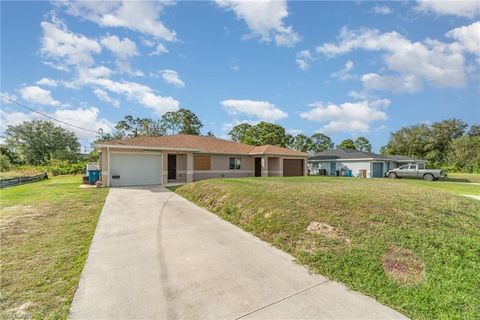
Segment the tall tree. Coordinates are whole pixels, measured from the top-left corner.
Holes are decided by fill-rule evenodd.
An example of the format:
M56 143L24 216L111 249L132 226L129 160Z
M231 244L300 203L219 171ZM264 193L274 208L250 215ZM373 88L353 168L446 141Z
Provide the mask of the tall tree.
M461 137L454 140L451 145L450 151L448 155L448 162L449 166L456 170L466 172L480 172L480 136L473 136L467 135L462 137Z
M310 138L312 143L311 146L311 151L314 153L318 153L323 151L332 149L334 148L334 144L331 139L331 138L324 134L320 133L315 133Z
M475 124L471 126L467 134L472 137L480 137L480 125L476 124Z
M345 139L338 145L337 146L338 148L347 149L352 149L352 150L356 149L354 141L351 139Z
M311 138L308 137L303 134L299 134L295 136L294 136L292 140L293 140L289 145L289 147L295 150L301 151L304 152L310 152L312 149L312 142Z
M236 126L229 132L229 134L233 140L239 142L252 145L265 145L267 144L285 147L290 143L292 137L286 133L284 128L279 125L262 121L255 125L251 125L243 123Z
M164 135L165 131L161 126L159 121L157 121L147 118L135 118L131 115L127 115L115 125L116 132L114 135L115 138L127 138L141 136L159 136Z
M429 142L431 131L429 126L425 124L416 124L411 126L402 128L395 132L391 133L390 139L387 145L382 150L383 154L390 155L402 155L416 157L424 159L427 151L427 145Z
M163 115L161 121L161 127L169 134L179 134L200 135L200 130L203 125L199 119L194 113L187 109L182 108L177 111L168 112Z
M464 121L457 119L449 119L433 123L431 126L430 136L428 140L426 153L425 158L431 162L431 163L439 165L445 163L447 154L449 150L450 145L454 139L462 137L465 132L465 130L468 126Z
M235 125L228 133L232 140L236 142L240 142L244 140L244 138L246 135L247 131L251 129L252 125L248 123L241 123L236 125Z
M80 146L79 140L74 133L48 121L39 121L35 120L30 122L25 122L15 126L8 126L5 132L6 138L5 144L11 150L18 154L22 162L31 165L39 165L47 163L51 159L55 158L64 159L71 159L76 157Z
M355 145L355 149L360 150L358 151L371 152L372 150L372 146L368 139L362 136L356 139L354 143Z

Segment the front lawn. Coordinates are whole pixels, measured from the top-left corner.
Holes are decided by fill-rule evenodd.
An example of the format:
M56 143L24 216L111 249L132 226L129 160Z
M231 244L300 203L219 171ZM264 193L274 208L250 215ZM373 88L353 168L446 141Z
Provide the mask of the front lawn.
M66 318L79 280L93 235L108 189L77 189L81 182L81 175L76 176L60 176L38 182L2 189L0 205L1 251L0 255L2 264L1 277L0 318L12 319L25 318Z
M459 182L476 183L480 183L480 174L478 173L450 173L449 171L448 176L444 181Z
M407 184L405 187L409 185L427 188L427 189L431 188L444 190L453 193L457 194L480 195L480 185L477 183L463 182L459 182L446 179L442 179L437 181L425 181L421 179L410 179L403 178L395 181L400 184Z
M414 319L480 319L480 202L438 189L401 180L377 179L359 179L327 177L297 177L293 178L254 178L206 180L185 185L175 190L179 194L291 254L314 271L345 284L354 290L362 292Z

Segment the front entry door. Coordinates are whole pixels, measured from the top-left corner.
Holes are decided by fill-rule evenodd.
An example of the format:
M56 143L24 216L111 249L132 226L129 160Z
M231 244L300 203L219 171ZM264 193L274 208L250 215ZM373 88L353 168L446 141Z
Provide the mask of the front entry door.
M330 176L335 176L336 174L336 162L330 162Z
M257 157L256 159L255 157L255 177L260 177L261 175L261 158Z
M176 155L172 154L169 154L168 157L168 179L171 180L175 180L176 178Z

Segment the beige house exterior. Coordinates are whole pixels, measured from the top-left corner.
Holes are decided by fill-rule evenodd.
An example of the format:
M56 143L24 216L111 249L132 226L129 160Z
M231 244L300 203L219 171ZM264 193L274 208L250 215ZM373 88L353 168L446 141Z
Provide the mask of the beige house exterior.
M118 186L141 185L164 184L178 182L189 182L213 178L221 178L283 176L298 176L307 175L307 154L302 152L275 146L253 146L211 137L184 135L174 135L158 137L138 137L120 140L113 140L95 144L94 148L101 153L100 162L102 183L106 186Z

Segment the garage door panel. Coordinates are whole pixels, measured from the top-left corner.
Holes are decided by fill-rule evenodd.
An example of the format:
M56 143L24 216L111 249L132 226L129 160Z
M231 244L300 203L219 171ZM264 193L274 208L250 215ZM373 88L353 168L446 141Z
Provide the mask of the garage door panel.
M303 160L301 159L284 159L283 164L283 176L303 176L304 168Z
M111 179L111 186L124 186L147 185L154 185L161 184L162 172L162 156L159 154L122 154L111 154L111 158L110 162L111 168L110 172L111 177L118 176L118 179Z

